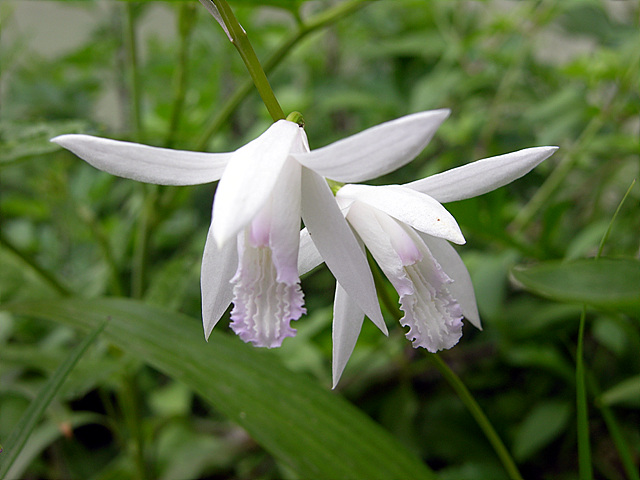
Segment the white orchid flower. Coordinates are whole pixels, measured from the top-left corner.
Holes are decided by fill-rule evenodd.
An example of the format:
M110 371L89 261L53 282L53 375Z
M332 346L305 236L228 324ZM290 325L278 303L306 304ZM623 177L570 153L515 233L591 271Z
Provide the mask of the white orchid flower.
M207 338L232 301L231 327L244 340L257 346L278 347L286 337L296 334L290 323L305 312L297 265L301 215L324 261L358 308L386 333L371 274L363 251L339 209L324 176L343 182L361 182L389 172L409 162L426 146L439 126L450 113L447 109L412 114L377 126L314 151L310 151L304 130L296 123L285 120L278 121L259 137L232 153L203 153L171 150L83 135L62 135L52 140L99 169L121 177L162 185L194 185L220 180L214 199L212 220L204 250L201 274L203 328Z
M454 218L440 203L461 200L483 194L507 184L524 175L556 151L558 147L536 147L482 160L404 185L372 186L347 184L337 191L336 200L351 226L368 249L399 295L400 307L404 314L401 324L410 328L406 334L416 348L423 347L432 352L453 347L462 336L462 318L466 317L477 328L482 329L470 276L460 257L449 242L464 244L465 240ZM335 293L333 335L333 382L335 387L353 350L365 315L339 282ZM299 263L300 274L306 273L322 262L322 257L311 241L314 233L302 230Z

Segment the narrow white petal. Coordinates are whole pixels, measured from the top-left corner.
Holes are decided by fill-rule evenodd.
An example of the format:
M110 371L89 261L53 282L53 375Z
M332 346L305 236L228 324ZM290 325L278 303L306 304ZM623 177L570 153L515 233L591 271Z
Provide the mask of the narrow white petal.
M338 191L337 196L341 199L356 199L373 207L422 232L449 240L455 243L464 244L465 240L455 219L441 204L429 196L399 185L376 186L362 185L346 185Z
M173 150L78 134L69 134L56 137L50 140L67 149L98 169L117 176L148 183L164 185L194 185L212 182L220 179L233 153L207 153Z
M269 243L273 252L273 259L278 271L278 281L288 283L299 282L298 263L298 257L301 221L301 166L291 158L286 161L281 173L280 178L273 191L272 199Z
M218 185L214 201L212 225L215 239L220 246L233 238L249 223L266 202L279 179L280 174L291 151L301 147L302 139L301 129L297 124L284 120L279 120L258 138L239 149L234 153Z
M201 271L202 311L205 338L208 338L212 330L227 309L233 297L232 285L230 281L236 271L238 263L237 247L235 242L230 242L221 249L217 247L210 228L204 250Z
M474 290L469 273L458 253L446 240L425 234L420 234L420 236L444 271L453 281L447 288L460 305L463 315L477 328L482 330L482 327L476 301Z
M427 178L409 183L405 186L420 192L425 193L442 203L461 200L477 196L491 191L507 184L523 176L554 153L559 148L554 146L535 147L481 160L434 175Z
M324 262L320 254L312 240L307 228L300 231L300 239L298 261L298 269L299 275L304 275Z
M375 126L352 136L307 153L295 154L294 157L303 165L326 177L342 182L359 182L371 179L393 171L414 159L427 145L440 125L448 116L451 111L442 109L413 114Z
M335 388L354 349L357 340L360 333L364 318L364 314L360 308L350 299L344 289L337 282L334 303L332 335L333 343L332 372L333 384L332 388Z
M326 181L312 170L302 168L302 217L318 250L331 272L353 300L376 325L385 325L377 298L372 275L364 253L338 207L334 197Z

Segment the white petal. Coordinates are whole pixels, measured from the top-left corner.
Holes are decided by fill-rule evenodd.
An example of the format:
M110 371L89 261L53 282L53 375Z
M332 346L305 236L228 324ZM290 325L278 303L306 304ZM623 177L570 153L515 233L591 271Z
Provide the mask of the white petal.
M295 336L296 331L291 327L290 322L298 319L306 311L303 307L304 299L296 269L296 259L293 257L293 265L283 267L294 272L293 278L282 281L282 277L291 276L281 271L281 265L277 265L274 259L278 245L273 250L269 245L269 235L266 236L267 244L254 245L250 227L238 236L238 269L233 279L234 307L231 313L231 328L246 342L252 342L255 346L272 348L280 346L285 338ZM295 235L297 244L298 234L296 230Z
M220 179L233 153L206 153L174 150L148 146L134 143L106 139L87 135L70 134L56 137L50 140L69 150L99 170L118 176L148 183L164 185L194 185L212 182Z
M302 229L300 232L300 239L298 261L298 271L301 276L325 262L320 254L312 240L307 228Z
M214 201L212 225L215 239L220 246L233 238L247 225L264 205L279 179L281 171L292 149L301 148L302 138L302 130L297 124L280 119L258 138L237 150L233 155L218 185Z
M273 259L278 271L278 281L288 283L299 282L298 263L298 257L301 220L301 166L290 157L282 169L279 181L273 191L271 207L272 211L269 242L273 253Z
M466 199L486 193L505 185L521 177L554 153L559 147L550 146L548 147L535 147L481 160L434 175L405 185L410 188L429 195L438 201L444 203Z
M454 217L438 202L429 196L398 185L377 186L361 185L346 185L338 191L337 197L341 199L356 199L384 212L400 221L428 234L446 239L459 244L466 242Z
M334 197L326 181L312 170L302 168L302 217L318 250L331 272L353 300L376 325L385 325L377 298L372 275L364 253L338 207Z
M212 330L227 309L233 297L232 286L230 282L236 271L238 263L238 259L236 242L230 242L221 249L217 247L210 228L204 250L201 271L202 311L205 338L208 338Z
M348 218L387 277L399 294L401 307L405 314L399 323L410 328L406 335L412 341L414 347L423 347L432 352L453 347L458 342L462 334L462 313L459 305L447 287L453 282L442 269L420 237L410 228L384 213L361 202L354 202L348 214ZM419 251L407 255L412 249Z
M344 289L337 283L336 288L334 304L332 336L333 342L332 372L333 384L332 388L335 388L353 351L363 323L364 318L364 314L360 308L350 299Z
M303 165L326 177L342 182L359 182L372 179L395 170L411 161L425 148L440 125L448 116L450 111L445 109L417 113L378 125L347 138L307 153L295 154L294 157Z
M444 271L453 281L447 288L460 305L463 315L477 328L482 330L481 322L479 315L473 286L467 269L459 255L456 251L446 240L425 234L419 234Z

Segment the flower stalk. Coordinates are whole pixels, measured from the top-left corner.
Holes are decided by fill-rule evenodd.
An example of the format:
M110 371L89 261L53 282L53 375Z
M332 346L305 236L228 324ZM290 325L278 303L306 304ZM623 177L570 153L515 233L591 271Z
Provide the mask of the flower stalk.
M225 0L201 0L205 2L213 3L219 14L219 18L223 23L223 27L231 42L236 48L245 64L250 75L263 101L274 121L277 121L285 118L284 112L278 102L275 96L264 71L248 38L246 32L238 22L233 12Z
M298 26L297 30L280 45L265 61L263 66L264 72L270 72L282 62L302 39L317 30L333 24L370 3L366 0L352 0L341 3L314 16ZM201 135L196 143L196 150L205 150L208 143L215 134L227 121L240 104L251 91L252 81L247 79L233 94L206 124ZM204 6L213 5L209 0L201 0Z
M504 444L477 402L462 381L437 354L426 353L426 356L434 365L457 394L459 399L461 400L472 415L492 446L503 465L510 479L515 480L523 480L515 463Z

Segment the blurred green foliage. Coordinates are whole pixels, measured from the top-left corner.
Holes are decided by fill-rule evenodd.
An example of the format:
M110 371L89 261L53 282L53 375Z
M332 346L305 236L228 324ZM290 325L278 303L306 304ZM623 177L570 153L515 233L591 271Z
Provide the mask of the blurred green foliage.
M510 281L510 270L515 265L593 257L624 194L640 170L640 7L637 2L609 0L483 1L378 0L302 38L268 76L284 111L302 111L312 149L378 123L416 111L447 107L453 112L424 152L413 163L375 182L400 184L481 158L538 145L559 145L560 151L525 177L485 196L447 205L468 240L460 250L474 280L484 331L466 326L461 344L441 356L466 383L515 457L525 478L576 478L575 347L581 306L537 297ZM203 136L247 77L242 63L216 23L197 2L4 2L0 4L2 69L0 75L0 303L74 297L133 296L164 309L200 318L199 264L209 222L214 186L151 187L101 173L45 140L63 132L81 132L185 149L231 150L256 137L271 121L254 90L215 132ZM81 359L26 447L32 461L23 466L25 478L136 478L136 444L152 478L298 478L237 426L174 378L163 375L102 339ZM504 478L505 474L480 429L421 351L413 350L389 311L389 340L367 323L336 392L368 414L445 479ZM588 310L584 357L588 375L592 456L598 478L628 478L602 409L615 415L637 471L640 456L639 376L640 324L637 312L612 307ZM69 327L0 311L0 444L6 439L23 411L81 335ZM309 314L297 323L298 335L267 355L330 388L332 277L323 267L302 280ZM309 19L339 2L230 2L261 59L267 59ZM636 265L640 250L640 189L636 184L619 210L602 255ZM626 291L638 296L640 284L627 283ZM612 268L603 273L619 281L621 273ZM129 61L134 39L138 61ZM134 76L141 87L137 97L132 87ZM570 278L555 279L556 291ZM216 330L228 334L223 320Z

